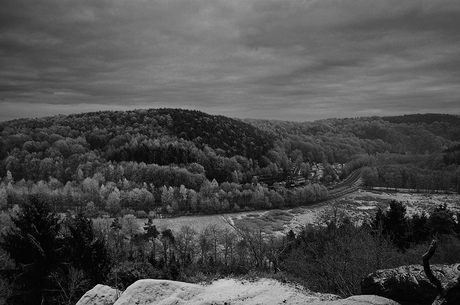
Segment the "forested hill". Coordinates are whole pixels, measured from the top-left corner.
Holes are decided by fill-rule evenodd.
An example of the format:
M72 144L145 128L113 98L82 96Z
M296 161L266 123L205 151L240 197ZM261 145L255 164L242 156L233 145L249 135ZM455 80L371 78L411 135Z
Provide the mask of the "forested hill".
M398 116L388 117L383 117L382 119L391 123L400 124L409 124L418 126L431 132L436 135L455 141L458 141L460 138L460 115L436 114L413 114L409 115Z
M202 165L211 179L227 180L228 171L218 172L219 168L210 163L222 163L222 159L237 156L241 159L258 161L273 145L274 137L243 121L221 116L208 115L202 112L177 109L150 109L121 112L117 111L110 111L87 113L65 116L58 116L34 119L21 119L0 123L0 156L2 160L1 174L5 175L6 169L16 174L16 178L36 179L47 174L32 174L34 168L38 169L43 159L50 158L56 163L63 164L65 173L58 176L72 181L71 172L75 172L80 165L95 157L102 163L108 161L116 162L129 161L143 162L147 164L168 165L172 164L184 166L197 162ZM90 151L95 155L87 155ZM194 170L200 172L199 168Z
M433 113L429 113L427 114L411 114L399 116L390 116L382 117L382 119L392 123L405 124L414 124L421 123L429 125L434 123L443 124L450 124L457 127L460 127L460 115L456 115Z
M64 183L88 177L104 172L107 180L114 180L124 177L139 181L149 181L156 186L169 185L178 186L182 184L198 190L203 179L241 183L251 182L253 177L261 175L286 175L294 166L301 167L306 179L310 168L315 163L346 163L344 174L360 166L381 161L382 157L375 159L379 154L390 154L399 160L405 155L405 163L418 162L416 166L431 170L443 170L458 163L456 152L448 149L460 144L460 116L432 114L380 118L376 117L320 120L312 122L297 122L266 120L243 120L211 115L202 112L179 109L151 109L129 111L109 111L31 119L21 119L0 123L0 177L5 177L8 170L16 181L23 179L35 182L53 177ZM152 165L169 167L169 174L160 174L151 168ZM140 176L140 167L150 166L147 174ZM115 166L124 170L116 176L111 168ZM331 171L332 181L336 175ZM385 163L392 162L386 157Z
M337 119L328 119L309 122L299 122L264 120L245 120L261 129L289 142L292 147L300 150L315 160L326 157L329 162L338 162L345 163L349 161L357 154L373 154L386 152L400 154L429 154L436 153L453 146L460 141L460 116L443 114L420 114L392 117L368 117Z
M207 145L222 154L228 156L239 155L249 158L255 158L266 153L269 147L273 145L274 138L247 123L226 117L209 115L203 112L178 109L148 109L150 110L118 111L112 111L96 112L65 116L59 116L36 119L23 119L0 123L0 131L13 136L8 138L2 137L5 145L4 153L12 148L29 141L45 137L43 133L59 137L72 138L84 137L89 145L90 149L107 151L112 148L119 148L128 142L132 150L141 145L148 150L152 143L145 140L152 139L165 139L169 143L173 139L184 141L190 141L200 149ZM116 159L122 160L130 158L130 154L143 158L141 151L122 151L110 152L117 155ZM154 160L143 160L162 164L177 163L169 161L184 161L182 160L161 160L161 158L154 158Z

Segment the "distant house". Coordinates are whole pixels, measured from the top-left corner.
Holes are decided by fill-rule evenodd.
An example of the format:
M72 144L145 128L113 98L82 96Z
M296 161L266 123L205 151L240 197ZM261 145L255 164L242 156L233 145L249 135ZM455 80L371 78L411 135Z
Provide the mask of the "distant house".
M286 180L286 187L295 187L299 186L307 184L306 183L306 179L302 176L302 172L300 166L297 166L297 165L292 168L290 173L287 175Z
M324 174L324 173L323 169L318 169L317 173L316 173L318 178L320 179L323 178Z
M214 178L211 182L211 187L213 188L217 188L219 185L216 179Z
M316 163L318 164L313 164L311 168L311 173L314 173L311 179L322 179L324 174L324 166L321 164Z
M333 166L333 168L337 174L338 175L340 176L342 174L344 165L345 164L335 163L331 166Z
M274 184L282 182L284 179L283 175L281 174L275 175L267 174L265 175L263 174L259 176L254 176L257 178L257 182L261 185L269 188L273 188Z

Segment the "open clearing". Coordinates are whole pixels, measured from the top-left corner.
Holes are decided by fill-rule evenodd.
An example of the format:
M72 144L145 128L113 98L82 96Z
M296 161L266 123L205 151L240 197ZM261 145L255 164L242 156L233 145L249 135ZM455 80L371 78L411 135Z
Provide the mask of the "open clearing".
M393 192L359 190L343 197L310 206L297 207L292 209L280 209L264 211L255 211L234 213L218 215L206 215L184 216L173 218L154 219L153 223L161 230L167 228L177 232L184 226L189 226L198 232L203 231L207 226L214 225L222 229L232 229L232 226L240 227L249 227L253 229L260 230L267 235L281 235L286 233L291 229L296 232L306 225L320 222L319 218L326 210L336 208L344 212L355 222L369 221L379 207L384 210L388 207L391 200L401 201L405 204L408 215L425 212L429 214L435 207L445 203L453 212L460 212L460 195L454 194L397 193ZM139 224L143 225L147 220L139 218Z
M411 216L415 214L424 212L428 214L432 212L435 207L445 203L449 209L455 212L460 212L460 195L456 194L435 194L413 193L402 193L375 191L359 190L341 198L326 202L321 205L303 209L303 213L296 214L290 223L286 224L284 234L292 228L295 232L307 224L314 223L324 210L336 207L344 212L355 222L369 221L374 215L379 207L384 210L388 208L390 200L396 200L402 202L405 206L407 210L407 214Z

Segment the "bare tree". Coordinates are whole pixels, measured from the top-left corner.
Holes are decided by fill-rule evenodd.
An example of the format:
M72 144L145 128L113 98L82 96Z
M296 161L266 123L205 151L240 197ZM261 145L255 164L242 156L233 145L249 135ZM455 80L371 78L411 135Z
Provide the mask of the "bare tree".
M206 227L205 231L208 236L211 243L213 259L214 264L218 264L219 260L218 256L219 250L219 243L221 239L222 232L219 227L215 224L211 224Z
M233 267L235 261L234 254L237 241L237 237L235 232L231 231L229 228L225 228L222 234L223 241L223 250L224 262L225 266L228 266Z
M163 247L163 256L164 264L168 266L171 262L172 258L173 246L175 243L175 238L171 229L164 229L161 233L160 241Z
M69 305L74 304L78 298L87 288L89 281L85 279L83 271L72 267L70 267L67 275L56 272L51 273L51 275L55 283L56 283L58 295L55 300L61 304L65 304Z
M439 279L436 278L430 268L429 261L436 251L437 241L433 240L428 250L422 257L424 270L427 277L433 285L435 285L438 291L438 295L432 304L435 305L449 305L460 304L460 276L455 282L450 282L444 286Z
M195 246L196 248L195 237L197 233L195 230L189 226L182 226L177 234L176 239L175 247L179 255L179 259L182 266L186 266L188 260L192 261L195 255L194 250Z

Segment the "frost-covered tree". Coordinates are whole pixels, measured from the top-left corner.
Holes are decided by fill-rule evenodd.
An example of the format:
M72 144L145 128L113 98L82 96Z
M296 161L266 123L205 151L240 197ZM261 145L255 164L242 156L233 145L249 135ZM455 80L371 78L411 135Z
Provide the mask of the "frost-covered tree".
M115 188L109 195L107 199L106 208L107 211L113 214L117 214L121 209L120 198L120 190L119 192L118 188Z

